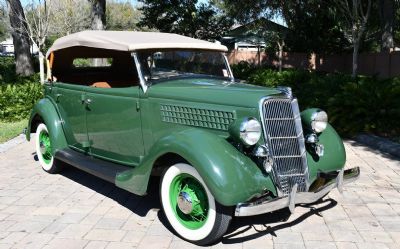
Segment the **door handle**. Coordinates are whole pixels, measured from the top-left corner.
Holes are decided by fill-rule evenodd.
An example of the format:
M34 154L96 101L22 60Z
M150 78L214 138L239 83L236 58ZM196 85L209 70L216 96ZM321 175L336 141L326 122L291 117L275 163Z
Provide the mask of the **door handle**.
M59 102L59 100L62 95L63 94L56 94L56 102Z
M89 98L85 99L83 99L82 102L82 104L84 104L88 105L92 103L92 100Z
M88 105L92 103L92 101L89 97L88 99L85 99L84 102L87 106Z

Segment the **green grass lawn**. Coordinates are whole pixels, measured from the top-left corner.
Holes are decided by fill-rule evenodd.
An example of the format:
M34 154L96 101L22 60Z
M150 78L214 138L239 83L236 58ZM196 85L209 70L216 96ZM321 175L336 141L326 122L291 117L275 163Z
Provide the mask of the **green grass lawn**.
M25 119L20 121L14 122L4 122L0 121L0 143L3 143L17 136L22 133L23 129L27 126L27 120Z

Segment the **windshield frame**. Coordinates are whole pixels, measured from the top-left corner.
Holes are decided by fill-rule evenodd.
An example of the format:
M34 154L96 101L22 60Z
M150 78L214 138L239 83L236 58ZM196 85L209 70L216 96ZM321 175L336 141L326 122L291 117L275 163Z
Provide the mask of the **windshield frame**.
M176 77L157 79L158 80L146 80L145 77L139 58L138 52L140 52L140 50L131 53L132 56L137 69L140 82L144 92L146 92L149 87L154 84L165 81L166 81ZM226 69L227 69L228 75L226 78L233 82L235 81L229 62L225 53L223 52L215 52L221 54L223 58ZM177 79L178 78L184 78L199 77L212 78L225 79L225 77L221 77L214 75L205 75L194 74L191 76L192 75L180 76L176 76ZM199 50L202 51L208 51L210 50ZM178 50L182 50L180 49L175 49ZM156 51L158 50L153 50Z

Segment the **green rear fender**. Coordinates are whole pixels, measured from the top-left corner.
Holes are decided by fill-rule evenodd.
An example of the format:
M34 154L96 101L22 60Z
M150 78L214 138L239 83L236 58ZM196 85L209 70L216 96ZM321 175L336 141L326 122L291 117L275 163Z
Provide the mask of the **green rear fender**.
M270 177L264 174L261 170L252 160L245 156L223 138L209 132L199 129L190 128L185 130L172 133L160 139L152 148L139 166L131 170L126 171L116 176L116 185L131 192L141 195L146 194L150 174L155 161L160 157L168 153L178 154L191 164L200 174L216 200L223 205L230 206L246 201L267 189L276 195L276 189Z
M48 98L42 99L33 107L26 132L26 137L29 142L30 140L30 136L31 128L33 124L39 116L43 120L47 127L49 131L52 153L54 155L56 151L68 147L67 142L63 130L62 126L62 122L52 102Z

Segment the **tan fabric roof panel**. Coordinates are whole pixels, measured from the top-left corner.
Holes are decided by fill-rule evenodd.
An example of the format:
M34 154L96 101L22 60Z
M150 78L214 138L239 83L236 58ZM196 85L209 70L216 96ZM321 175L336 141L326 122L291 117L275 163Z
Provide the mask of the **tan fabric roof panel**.
M223 52L228 51L226 47L222 45L175 34L166 33L150 32L116 31L96 31L84 31L76 33L57 39L47 53L47 58L51 52L66 48L78 46L98 48L125 51L133 51L147 49L201 49L219 51Z

